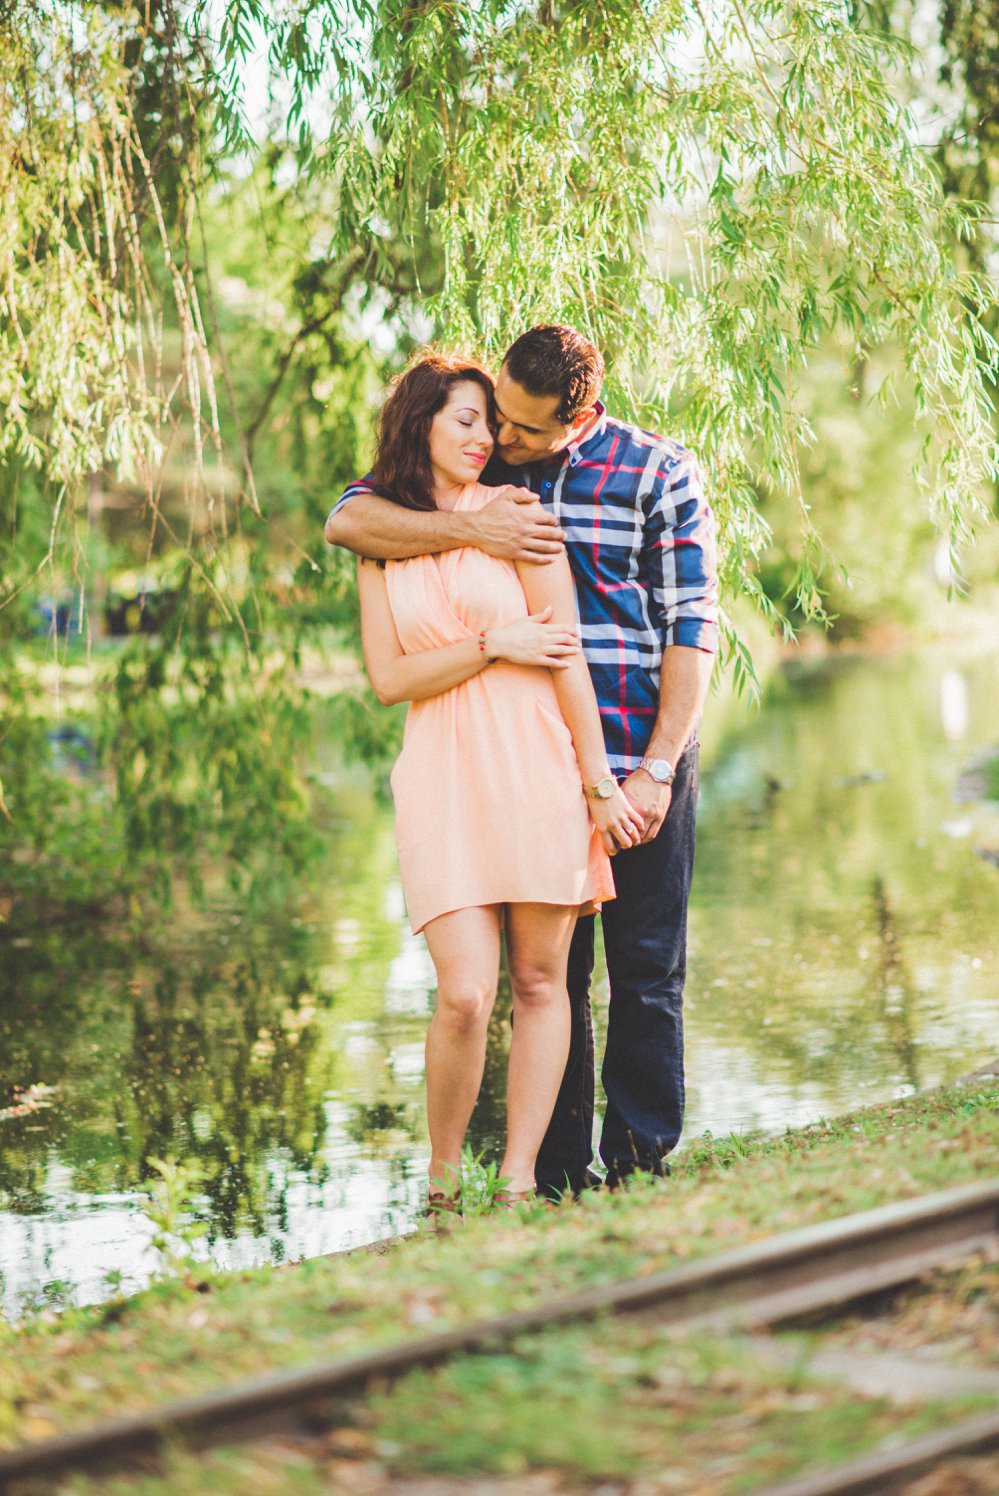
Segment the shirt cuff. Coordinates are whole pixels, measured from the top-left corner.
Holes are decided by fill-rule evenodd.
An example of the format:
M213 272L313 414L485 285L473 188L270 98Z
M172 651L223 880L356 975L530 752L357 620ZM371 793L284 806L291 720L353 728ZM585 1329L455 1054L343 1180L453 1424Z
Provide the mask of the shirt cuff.
M678 618L667 627L663 642L664 648L676 645L697 649L713 654L718 653L718 625L714 621L696 618Z

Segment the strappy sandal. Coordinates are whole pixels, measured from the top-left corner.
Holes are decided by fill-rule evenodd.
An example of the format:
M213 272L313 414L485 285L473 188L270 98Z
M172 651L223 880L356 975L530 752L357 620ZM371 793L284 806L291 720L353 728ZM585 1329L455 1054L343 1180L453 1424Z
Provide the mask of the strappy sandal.
M433 1191L429 1193L423 1217L434 1226L443 1227L455 1219L461 1219L462 1215L461 1193L460 1189L453 1194L448 1194L442 1191Z
M500 1210L511 1210L524 1203L532 1202L537 1198L535 1189L516 1191L503 1189L497 1192L492 1201L493 1207Z

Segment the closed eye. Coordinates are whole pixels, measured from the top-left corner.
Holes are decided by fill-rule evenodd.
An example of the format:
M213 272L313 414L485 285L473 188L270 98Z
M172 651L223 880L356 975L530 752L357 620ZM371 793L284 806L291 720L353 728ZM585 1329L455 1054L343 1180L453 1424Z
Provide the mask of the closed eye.
M500 410L498 406L496 408L500 421L512 426L518 431L525 434L540 435L541 433L539 428L533 428L513 421Z

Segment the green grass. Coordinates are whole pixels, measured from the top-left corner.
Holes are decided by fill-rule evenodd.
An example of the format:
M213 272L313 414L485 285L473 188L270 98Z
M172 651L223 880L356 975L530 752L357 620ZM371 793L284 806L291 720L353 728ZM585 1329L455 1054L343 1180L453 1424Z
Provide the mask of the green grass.
M258 1448L216 1450L205 1460L174 1452L160 1476L120 1475L110 1479L78 1478L59 1487L75 1496L184 1496L210 1489L219 1496L265 1496L272 1491L314 1493L366 1488L345 1479L363 1462L369 1476L412 1475L445 1480L471 1476L522 1477L535 1470L557 1472L562 1481L593 1483L656 1477L655 1491L738 1496L810 1469L836 1464L889 1438L913 1437L981 1410L984 1399L899 1408L811 1377L804 1361L778 1372L749 1346L704 1339L667 1339L654 1325L609 1321L525 1338L501 1353L466 1358L434 1372L414 1372L390 1390L345 1407L341 1425L303 1447L276 1440Z
M632 1478L660 1471L665 1460L688 1480L709 1469L719 1491L736 1491L790 1476L805 1466L835 1465L899 1429L914 1434L987 1405L987 1399L903 1410L810 1377L804 1363L779 1372L743 1346L701 1337L677 1342L649 1325L617 1322L553 1332L521 1341L504 1355L469 1358L432 1373L415 1373L357 1410L358 1421L373 1437L375 1453L396 1472L517 1474L534 1467L553 1467L585 1480Z
M934 1093L774 1137L700 1141L678 1158L674 1178L553 1210L539 1206L473 1220L442 1238L422 1236L378 1257L368 1254L214 1277L196 1286L177 1281L155 1286L134 1298L37 1318L0 1334L0 1447L264 1373L408 1338L601 1282L654 1271L798 1226L996 1174L999 1155L999 1082L991 1082Z

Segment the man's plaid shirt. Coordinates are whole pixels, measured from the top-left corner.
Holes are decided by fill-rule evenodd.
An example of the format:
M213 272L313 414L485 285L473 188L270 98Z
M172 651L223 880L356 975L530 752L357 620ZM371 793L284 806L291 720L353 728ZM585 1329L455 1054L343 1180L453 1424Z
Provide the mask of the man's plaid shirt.
M717 589L713 521L697 460L680 445L609 417L601 404L596 421L580 440L545 462L514 470L494 456L482 476L485 485L512 483L530 488L555 516L566 535L568 556L575 581L582 643L597 695L611 771L620 776L637 767L648 746L658 709L659 679L663 648L678 644L714 653L717 648ZM368 487L363 478L347 487L333 512Z

